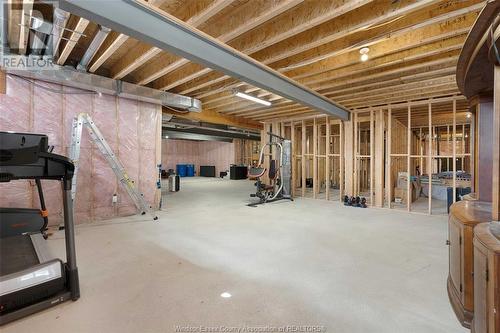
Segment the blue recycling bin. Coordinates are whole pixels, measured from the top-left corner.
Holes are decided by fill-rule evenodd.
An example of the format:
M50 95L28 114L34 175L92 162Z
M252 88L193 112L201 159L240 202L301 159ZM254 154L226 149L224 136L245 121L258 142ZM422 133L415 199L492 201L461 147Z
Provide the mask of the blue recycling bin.
M187 164L186 167L186 176L189 177L194 177L195 171L195 169L194 164Z
M177 164L176 167L176 173L181 177L186 177L187 175L187 165L185 164Z

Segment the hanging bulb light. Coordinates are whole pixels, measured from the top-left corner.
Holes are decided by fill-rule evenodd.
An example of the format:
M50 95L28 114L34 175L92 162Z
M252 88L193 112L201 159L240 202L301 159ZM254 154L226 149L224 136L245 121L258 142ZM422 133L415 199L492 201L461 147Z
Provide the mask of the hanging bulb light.
M369 52L369 48L368 47L364 47L360 49L361 59L361 61L365 62L366 61L369 59L368 52Z

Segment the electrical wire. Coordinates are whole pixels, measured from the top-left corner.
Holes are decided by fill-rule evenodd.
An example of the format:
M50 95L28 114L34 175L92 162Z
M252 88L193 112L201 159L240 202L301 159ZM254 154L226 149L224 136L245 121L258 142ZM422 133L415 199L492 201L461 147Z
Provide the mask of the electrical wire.
M8 76L13 76L32 84L35 86L50 92L55 93L69 95L88 95L88 94L93 95L100 94L97 92L88 90L80 91L65 91L62 89L59 90L50 88L38 83L33 80L15 74L9 73Z

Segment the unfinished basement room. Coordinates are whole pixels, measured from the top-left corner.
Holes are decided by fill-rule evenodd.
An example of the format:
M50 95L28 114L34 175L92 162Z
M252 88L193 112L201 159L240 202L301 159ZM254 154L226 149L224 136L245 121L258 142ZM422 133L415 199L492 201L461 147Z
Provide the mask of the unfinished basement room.
M500 0L1 0L0 7L0 332L5 333L59 332L94 333L226 332L241 333L500 333Z

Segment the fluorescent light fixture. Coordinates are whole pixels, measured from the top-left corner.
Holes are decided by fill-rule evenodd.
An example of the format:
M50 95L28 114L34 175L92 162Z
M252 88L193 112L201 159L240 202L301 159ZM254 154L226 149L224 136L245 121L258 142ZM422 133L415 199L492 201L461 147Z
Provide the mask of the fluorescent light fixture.
M257 103L262 104L266 106L270 106L272 103L270 102L256 97L242 92L236 91L234 93L235 96L249 100Z

